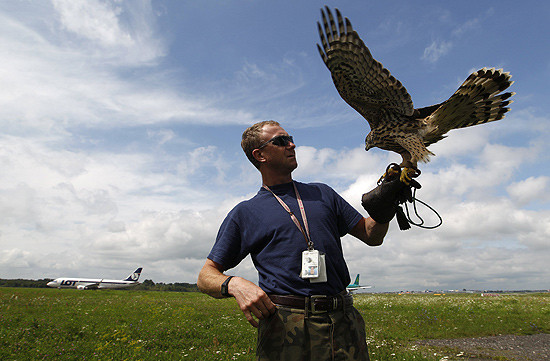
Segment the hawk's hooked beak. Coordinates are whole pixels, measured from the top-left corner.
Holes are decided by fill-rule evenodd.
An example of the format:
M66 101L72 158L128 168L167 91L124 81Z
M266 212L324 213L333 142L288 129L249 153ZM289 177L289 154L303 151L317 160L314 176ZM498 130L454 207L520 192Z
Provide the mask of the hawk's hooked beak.
M371 133L368 133L365 139L365 151L369 151L368 150L374 147L373 144L371 137Z

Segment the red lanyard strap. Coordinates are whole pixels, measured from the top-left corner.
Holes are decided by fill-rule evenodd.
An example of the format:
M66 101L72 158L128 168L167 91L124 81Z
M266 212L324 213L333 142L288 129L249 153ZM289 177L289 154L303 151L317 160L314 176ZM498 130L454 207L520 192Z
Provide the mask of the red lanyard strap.
M281 205L289 214L292 220L301 232L303 235L308 247L308 250L314 250L314 245L310 237L307 219L304 206L300 195L296 186L293 181L293 184L297 199L303 222L304 222L304 228L302 226L297 218L285 202L272 191L267 185L263 184L262 187L269 191L277 200Z

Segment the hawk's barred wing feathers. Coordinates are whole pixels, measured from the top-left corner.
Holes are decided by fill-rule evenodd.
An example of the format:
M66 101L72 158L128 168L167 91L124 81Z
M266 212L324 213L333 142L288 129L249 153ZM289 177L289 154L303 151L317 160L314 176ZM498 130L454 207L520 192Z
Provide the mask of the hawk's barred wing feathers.
M501 69L492 69L483 68L471 74L449 99L440 105L438 109L426 118L429 130L426 134L424 140L426 145L432 144L443 138L445 133L453 129L457 129L499 120L510 110L507 106L513 102L508 99L516 93L510 92L498 94L513 84L509 72L505 72Z
M319 52L327 67L331 72L334 83L341 97L367 120L372 128L378 126L378 122L383 122L389 117L394 119L394 113L403 117L412 115L414 110L410 95L400 82L392 76L388 70L383 67L381 63L375 60L347 18L343 19L340 13L336 8L338 26L327 6L326 14L322 10L323 26L317 22L322 46L317 45Z
M365 141L366 150L375 147L399 153L403 159L402 165L415 168L418 161L428 161L432 153L425 147L444 138L446 133L451 130L499 120L509 111L510 98L514 93L499 94L512 84L510 73L499 70L484 68L471 74L451 97L445 102L427 107L414 109L412 100L404 86L385 69L381 63L375 60L347 18L343 18L340 12L336 9L337 23L329 8L325 6L325 11L321 10L323 25L317 23L322 46L316 45L325 64L330 71L336 88L343 99L367 120L371 129Z

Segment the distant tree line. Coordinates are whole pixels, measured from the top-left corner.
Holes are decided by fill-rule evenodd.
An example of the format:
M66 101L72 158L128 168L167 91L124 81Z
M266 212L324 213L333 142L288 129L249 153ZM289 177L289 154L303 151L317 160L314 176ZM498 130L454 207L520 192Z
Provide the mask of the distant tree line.
M196 284L184 283L157 283L147 279L138 285L127 288L127 289L132 290L159 291L182 292L199 292L198 288ZM19 279L0 279L0 287L13 287L36 288L47 288L47 283L53 280L51 279L41 279L37 280Z
M36 288L47 288L47 283L53 280L51 279L41 279L37 280L19 279L0 279L0 287L13 287Z
M198 292L199 290L196 284L184 283L156 283L151 280L147 279L143 281L143 282L136 286L131 287L130 289L135 290L144 290L159 291L182 292Z

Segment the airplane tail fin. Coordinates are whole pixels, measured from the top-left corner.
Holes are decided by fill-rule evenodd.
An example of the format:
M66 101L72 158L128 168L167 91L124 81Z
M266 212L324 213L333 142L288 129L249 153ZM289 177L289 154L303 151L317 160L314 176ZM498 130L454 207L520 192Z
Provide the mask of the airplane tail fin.
M140 268L138 268L131 274L125 279L123 280L126 281L138 281L139 278L142 270L141 266Z
M357 274L356 278L354 282L354 284L359 285L359 282L360 274Z

